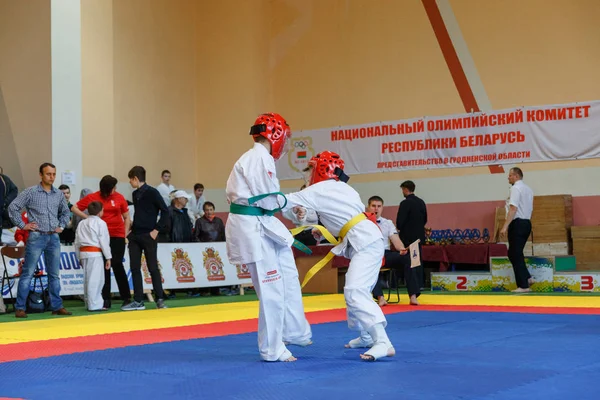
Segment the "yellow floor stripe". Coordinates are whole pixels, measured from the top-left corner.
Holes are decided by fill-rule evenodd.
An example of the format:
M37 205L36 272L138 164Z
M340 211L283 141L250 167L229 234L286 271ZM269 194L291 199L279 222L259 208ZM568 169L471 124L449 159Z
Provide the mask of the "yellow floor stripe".
M505 295L423 295L419 297L419 302L424 305L446 305L469 306L506 306L529 307L571 307L594 308L600 308L600 297L596 296L548 296L533 294L509 294Z
M125 332L235 321L256 318L258 314L258 301L204 305L158 310L151 310L132 312L124 312L86 316L14 322L0 324L0 344L19 343L33 341L76 337ZM600 308L600 297L523 295L435 295L424 294L418 298L422 305L512 306ZM346 307L342 294L304 297L305 312L321 311ZM408 297L404 295L400 298L403 304L407 303Z
M144 330L236 321L258 317L258 301L215 304L156 310L134 311L63 318L59 317L41 320L4 323L0 324L0 344L4 344L95 335ZM326 295L304 297L305 312L320 311L346 307L342 295Z

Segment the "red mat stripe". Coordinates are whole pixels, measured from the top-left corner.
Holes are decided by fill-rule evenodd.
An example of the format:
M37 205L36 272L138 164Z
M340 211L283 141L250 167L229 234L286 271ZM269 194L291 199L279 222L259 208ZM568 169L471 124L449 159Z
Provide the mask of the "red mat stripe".
M0 346L0 362L23 360L69 354L80 352L102 350L132 346L176 341L181 340L198 339L256 332L258 324L258 319L243 320L227 322L145 330L68 338L54 339L22 343L9 344ZM345 308L307 313L307 318L311 324L342 321L346 319Z
M91 351L110 349L183 340L207 338L256 332L258 323L257 319L246 320L168 328L97 335L0 345L0 362L25 360ZM515 313L600 315L600 309L576 308L519 307L497 306L447 306L433 305L427 306L389 305L381 309L387 314L416 311L452 311L475 312L500 312ZM346 309L334 309L330 310L307 313L307 318L311 324L315 324L346 321Z

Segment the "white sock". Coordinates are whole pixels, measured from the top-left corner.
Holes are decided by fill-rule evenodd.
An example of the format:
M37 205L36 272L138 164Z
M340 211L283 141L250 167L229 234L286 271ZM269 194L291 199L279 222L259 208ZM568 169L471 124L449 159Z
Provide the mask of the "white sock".
M375 343L385 343L390 345L391 347L391 343L383 325L383 323L379 323L372 326L369 330L369 332Z
M366 343L370 343L374 341L371 335L366 331L361 331L360 333L360 337L362 341Z

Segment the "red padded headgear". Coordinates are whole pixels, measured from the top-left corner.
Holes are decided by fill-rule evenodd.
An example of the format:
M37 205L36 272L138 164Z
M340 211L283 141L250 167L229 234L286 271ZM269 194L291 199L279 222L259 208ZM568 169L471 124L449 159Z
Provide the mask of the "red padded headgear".
M340 175L343 174L344 162L337 153L329 151L323 151L310 159L308 164L312 169L312 174L310 180L310 185L312 185L325 180L332 179L340 180ZM336 174L336 168L341 169Z
M271 143L271 154L275 160L280 159L287 151L287 144L291 136L291 131L289 126L285 120L281 115L274 113L265 113L258 116L254 124L250 130L250 134L255 138L259 136L265 137Z

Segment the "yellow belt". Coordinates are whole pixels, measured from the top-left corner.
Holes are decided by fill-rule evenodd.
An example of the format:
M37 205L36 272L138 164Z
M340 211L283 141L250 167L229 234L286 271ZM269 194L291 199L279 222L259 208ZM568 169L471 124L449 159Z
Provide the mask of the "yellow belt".
M325 239L330 243L334 245L337 245L341 243L348 232L352 228L358 223L368 218L363 212L354 217L341 228L339 235L339 239L335 238L326 228L320 225L307 225L295 228L290 230L291 234L294 236L305 230L307 228L314 228L318 229ZM312 267L306 274L301 286L303 289L307 283L334 257L334 253L330 252L325 257Z

